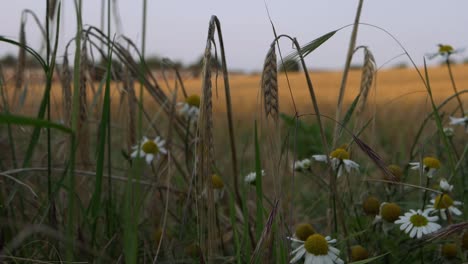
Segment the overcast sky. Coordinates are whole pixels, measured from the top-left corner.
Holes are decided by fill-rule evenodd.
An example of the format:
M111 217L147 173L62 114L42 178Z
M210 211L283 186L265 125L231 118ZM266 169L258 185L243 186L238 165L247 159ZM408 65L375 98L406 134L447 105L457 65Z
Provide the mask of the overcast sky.
M187 63L195 61L204 51L208 23L211 15L217 15L221 22L226 47L228 68L241 69L249 71L261 69L265 55L272 40L273 35L263 0L172 0L164 1L148 0L147 55L156 55ZM433 0L366 0L362 11L361 22L376 25L389 31L403 44L418 64L422 64L422 59L425 54L436 51L438 43L450 44L457 48L468 48L468 0L437 1ZM354 18L358 0L265 0L278 33L290 35L297 38L300 43L304 44L330 31L352 23ZM330 40L308 57L307 62L311 68L319 68L342 69L351 31L351 26L340 31ZM24 0L8 1L4 0L0 10L0 35L17 39L20 25L22 9L29 8L43 18L45 13L45 0ZM358 45L368 45L373 53L379 66L403 51L388 35L377 29L361 25L358 37ZM131 38L140 45L141 41L142 0L117 0L118 8L122 23L122 33ZM74 36L75 21L73 0L64 0L60 48ZM100 26L101 0L83 0L84 24ZM40 48L40 35L32 19L28 17L27 36L28 44L36 48ZM16 49L2 43L0 47L0 55L11 53L16 54ZM291 50L291 44L282 41L282 47L287 55ZM468 50L455 57L460 61L468 57ZM407 58L399 57L392 64L408 62ZM357 56L354 63L361 63L362 56Z

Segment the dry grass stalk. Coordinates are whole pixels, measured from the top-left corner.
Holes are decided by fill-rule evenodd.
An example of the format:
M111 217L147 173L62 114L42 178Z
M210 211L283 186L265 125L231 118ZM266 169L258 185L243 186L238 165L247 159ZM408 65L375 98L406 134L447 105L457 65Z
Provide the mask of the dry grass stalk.
M26 52L25 48L19 46L18 61L16 72L16 89L20 89L23 87L24 81L24 74L26 63ZM20 28L19 39L19 43L21 46L25 46L26 44L25 24L26 23L22 22Z
M267 118L270 114L277 123L278 118L279 106L278 90L277 71L277 62L275 48L275 43L273 43L270 48L267 54L264 64L261 81L264 98L265 112Z
M363 47L364 51L364 64L362 70L361 81L360 92L360 96L356 110L357 114L359 114L364 110L367 100L370 89L373 82L376 70L376 65L374 57L370 50L367 47Z
M126 91L127 91L128 113L128 136L127 141L129 150L135 143L136 145L136 113L137 107L136 102L137 100L134 87L134 81L128 68L128 66L125 71L125 76L124 76Z
M213 39L215 29L215 25L212 18L209 25L208 36L204 56L204 60L202 86L202 93L197 131L197 152L196 165L197 173L198 191L203 192L205 189L207 194L206 211L204 206L200 206L199 220L202 237L200 239L208 264L212 262L212 258L216 253L217 247L216 217L214 196L211 181L212 169L214 165L213 121L212 112L212 106L211 57L211 46ZM203 236L206 227L207 236Z

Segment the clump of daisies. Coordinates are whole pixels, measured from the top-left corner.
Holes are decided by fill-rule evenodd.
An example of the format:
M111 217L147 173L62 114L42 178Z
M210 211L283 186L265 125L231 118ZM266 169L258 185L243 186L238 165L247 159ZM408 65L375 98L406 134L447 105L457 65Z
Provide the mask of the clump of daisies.
M399 219L394 222L396 224L400 224L400 229L406 233L412 238L416 238L420 239L424 235L432 233L440 229L442 227L435 222L438 220L438 216L429 216L433 209L427 209L423 211L419 209L416 211L412 209L410 211L404 214L404 216L400 216Z
M199 114L200 110L199 111L200 105L200 97L197 95L191 95L186 98L184 102L180 102L178 103L179 111L178 109L179 114L186 118L188 120L192 123L197 121L198 119Z
M246 183L250 184L255 185L256 181L257 174L255 173L257 172L250 172L250 173L246 175L244 179L245 183ZM261 175L262 177L265 176L265 171L263 170L261 170Z
M433 157L424 157L422 163L420 162L411 162L409 163L410 167L410 169L415 170L420 170L421 166L423 170L423 172L428 176L426 177L432 178L435 173L440 169L441 165L441 163L437 158Z
M147 163L148 164L152 164L151 163L155 158L158 159L162 155L168 154L167 153L167 151L164 146L165 144L165 140L164 140L158 136L153 140L146 138L148 137L143 137L143 138L140 143L132 147L133 151L131 155L132 158L138 158L136 157L144 158Z
M357 170L359 169L359 164L351 160L350 159L350 154L343 146L332 151L329 156L325 155L314 155L312 156L316 161L323 162L327 163L329 159L334 170L337 171L337 177L340 177L343 173L343 167L346 172L350 173L352 169Z
M299 261L304 258L304 264L328 263L333 264L343 264L344 262L339 256L340 252L341 251L331 245L336 243L336 239L332 239L331 237L327 236L325 237L320 234L316 233L311 235L304 241L292 238L289 239L300 244L300 245L290 253L294 256L289 263L295 263Z

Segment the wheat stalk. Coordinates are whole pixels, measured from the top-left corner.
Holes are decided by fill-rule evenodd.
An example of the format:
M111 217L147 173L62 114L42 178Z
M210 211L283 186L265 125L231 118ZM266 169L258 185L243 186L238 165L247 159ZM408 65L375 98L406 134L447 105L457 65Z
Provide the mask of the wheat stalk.
M362 68L361 82L360 91L360 95L358 103L356 108L357 114L361 113L364 109L366 104L370 88L373 82L376 69L376 65L374 57L370 50L366 47L361 46L364 50L364 64ZM356 50L360 48L359 46Z
M71 107L72 103L71 100L72 96L71 91L71 71L69 65L68 57L67 55L67 51L65 51L62 68L60 72L60 80L62 85L63 111L64 124L69 125L70 125L71 117Z
M265 59L262 75L261 81L264 98L265 113L267 118L270 114L277 123L278 118L279 106L277 72L277 62L275 48L275 42L270 47L270 48Z
M196 170L197 168L198 190L202 191L205 187L207 191L206 212L204 206L200 207L199 220L201 231L206 227L207 232L207 236L200 239L204 247L207 261L211 263L216 251L216 228L215 204L213 190L211 183L212 168L214 167L214 154L213 131L212 108L212 90L211 73L212 69L211 60L211 45L213 40L215 28L215 24L212 17L209 25L207 41L204 56L203 65L202 94L200 106L200 112L197 129L197 136L198 140L197 147Z
M81 159L84 164L89 164L89 138L90 134L88 125L86 123L88 119L87 102L87 90L86 92L87 82L86 73L88 64L87 55L86 42L84 42L82 48L80 66L80 75L79 98L79 107L78 130L78 151L80 154Z

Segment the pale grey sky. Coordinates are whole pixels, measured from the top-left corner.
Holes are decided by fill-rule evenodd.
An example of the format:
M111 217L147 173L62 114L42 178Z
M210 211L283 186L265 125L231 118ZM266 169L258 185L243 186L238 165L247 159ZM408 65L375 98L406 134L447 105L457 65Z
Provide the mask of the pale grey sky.
M208 23L211 15L217 15L221 22L226 47L228 67L232 69L255 70L261 69L265 55L272 40L273 36L263 0L174 0L164 1L148 0L147 55L157 55L188 63L195 61L204 50ZM418 64L422 64L422 58L425 54L436 51L438 43L450 44L457 48L468 48L468 0L392 0L365 0L360 22L373 24L389 31L404 45ZM290 35L297 38L300 43L304 44L328 32L353 22L358 0L289 0L265 0L278 33ZM343 65L351 30L349 26L338 33L330 40L308 57L307 61L311 68L328 68L341 69ZM0 35L17 39L20 25L21 11L26 8L33 10L42 18L45 12L45 0L24 0L8 1L4 0L0 10ZM358 38L358 45L368 45L373 52L378 65L401 53L401 49L389 36L375 28L361 26ZM137 43L141 44L141 28L142 0L117 0L122 22L122 33L131 38ZM64 0L60 47L74 36L75 21L73 0ZM84 23L100 27L100 0L83 0ZM40 47L40 35L32 19L28 19L27 34L28 44L36 48ZM9 53L16 54L16 49L3 43L0 46L0 56ZM282 41L282 49L287 55L291 50L291 44ZM468 50L454 58L461 60L468 57ZM405 57L395 59L394 63L409 62ZM361 57L357 56L354 63L360 63Z

